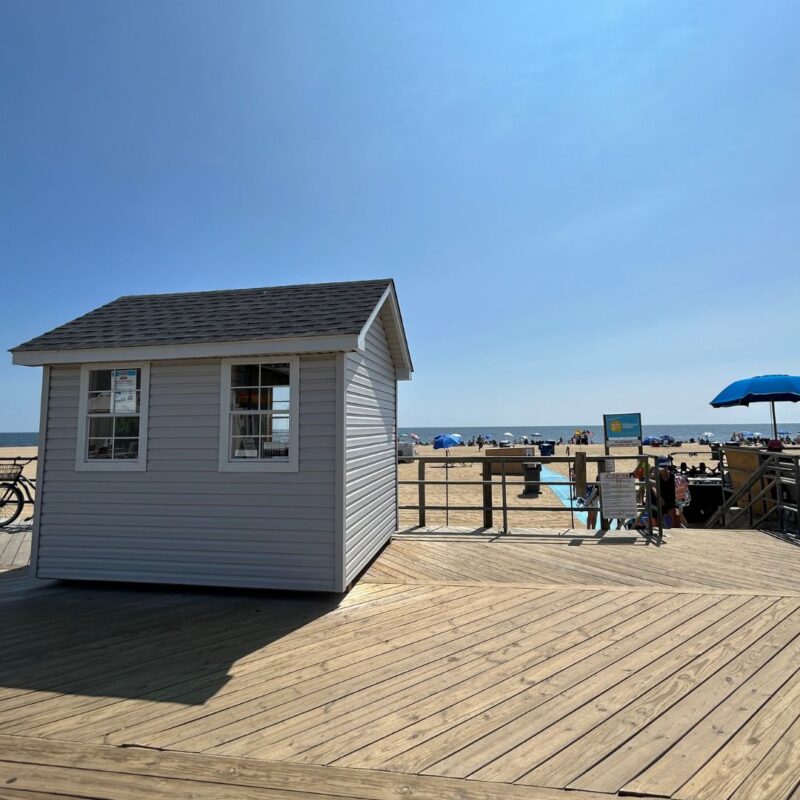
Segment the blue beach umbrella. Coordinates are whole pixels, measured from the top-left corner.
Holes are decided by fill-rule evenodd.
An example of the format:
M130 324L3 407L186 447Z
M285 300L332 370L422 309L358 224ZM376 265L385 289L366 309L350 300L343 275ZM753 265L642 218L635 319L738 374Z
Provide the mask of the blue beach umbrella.
M449 458L449 447L460 446L462 442L462 437L458 434L454 433L452 434L440 434L435 436L433 442L434 449L445 449ZM446 474L445 483L445 502L446 526L449 525L449 460L446 460L445 465Z
M772 428L773 438L778 438L778 434L775 407L775 402L795 402L800 401L800 376L780 375L763 375L737 381L729 385L712 400L710 404L716 408L739 406L748 406L754 402L769 402L771 409Z
M462 442L462 437L458 434L439 434L434 437L433 444L434 449L448 449L455 446L460 446Z

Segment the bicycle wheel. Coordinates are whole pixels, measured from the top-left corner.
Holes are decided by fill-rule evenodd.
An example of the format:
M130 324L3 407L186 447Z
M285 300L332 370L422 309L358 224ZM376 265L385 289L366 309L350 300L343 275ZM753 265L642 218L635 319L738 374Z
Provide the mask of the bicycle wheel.
M0 527L4 527L15 521L22 511L24 502L22 494L18 488L13 484L4 483L0 485Z

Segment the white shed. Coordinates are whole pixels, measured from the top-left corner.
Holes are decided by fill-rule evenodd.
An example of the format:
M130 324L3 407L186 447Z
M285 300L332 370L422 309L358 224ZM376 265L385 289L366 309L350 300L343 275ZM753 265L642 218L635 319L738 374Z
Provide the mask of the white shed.
M110 580L343 592L397 528L396 382L410 379L412 366L393 281L387 280L123 297L12 349L14 364L43 367L39 476L31 561L39 578Z

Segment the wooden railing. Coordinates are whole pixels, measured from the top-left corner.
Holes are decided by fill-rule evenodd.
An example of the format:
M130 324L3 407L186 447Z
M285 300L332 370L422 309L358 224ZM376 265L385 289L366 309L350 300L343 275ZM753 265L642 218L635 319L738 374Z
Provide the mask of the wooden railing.
M454 449L454 455L445 456L414 456L417 467L417 479L398 480L399 486L415 486L417 490L417 504L399 504L400 511L417 511L418 527L427 527L428 511L444 511L447 519L450 512L481 512L483 527L493 529L496 512L502 515L501 532L509 531L508 517L510 513L558 513L570 512L574 527L574 514L594 510L578 503L575 491L575 456L459 456ZM643 477L635 482L638 499L638 515L647 514L647 532L652 535L657 529L659 540L663 537L660 481L654 478L658 456L637 454L620 456L615 454L610 456L585 456L586 464L605 464L610 458L615 462L633 462L644 466ZM510 505L508 495L509 487L533 485L541 487L566 486L570 487L570 505ZM537 481L518 479L508 473L519 471L524 463L535 462L543 465L568 464L569 477L557 480L541 479ZM481 504L450 504L449 499L449 487L470 486L481 487ZM449 479L449 468L473 463L480 467L481 479ZM445 504L429 502L426 489L433 486L445 488ZM434 464L445 465L445 480L427 478L426 466ZM500 503L495 500L495 491L500 488ZM607 520L601 520L601 527L607 527ZM616 467L617 472L627 471ZM627 472L634 473L635 466Z
M796 453L770 453L760 452L760 465L749 474L741 477L738 486L724 486L724 501L720 509L706 522L706 527L722 526L731 528L745 526L749 528L766 528L800 537L800 456Z

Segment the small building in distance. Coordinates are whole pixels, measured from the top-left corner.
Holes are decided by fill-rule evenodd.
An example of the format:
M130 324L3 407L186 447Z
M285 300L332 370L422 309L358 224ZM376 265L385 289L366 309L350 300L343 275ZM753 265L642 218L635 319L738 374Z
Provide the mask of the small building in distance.
M340 283L122 297L12 349L14 364L43 367L39 473L31 566L39 578L127 581L343 592L397 528L396 382L411 378L412 364L392 279Z

